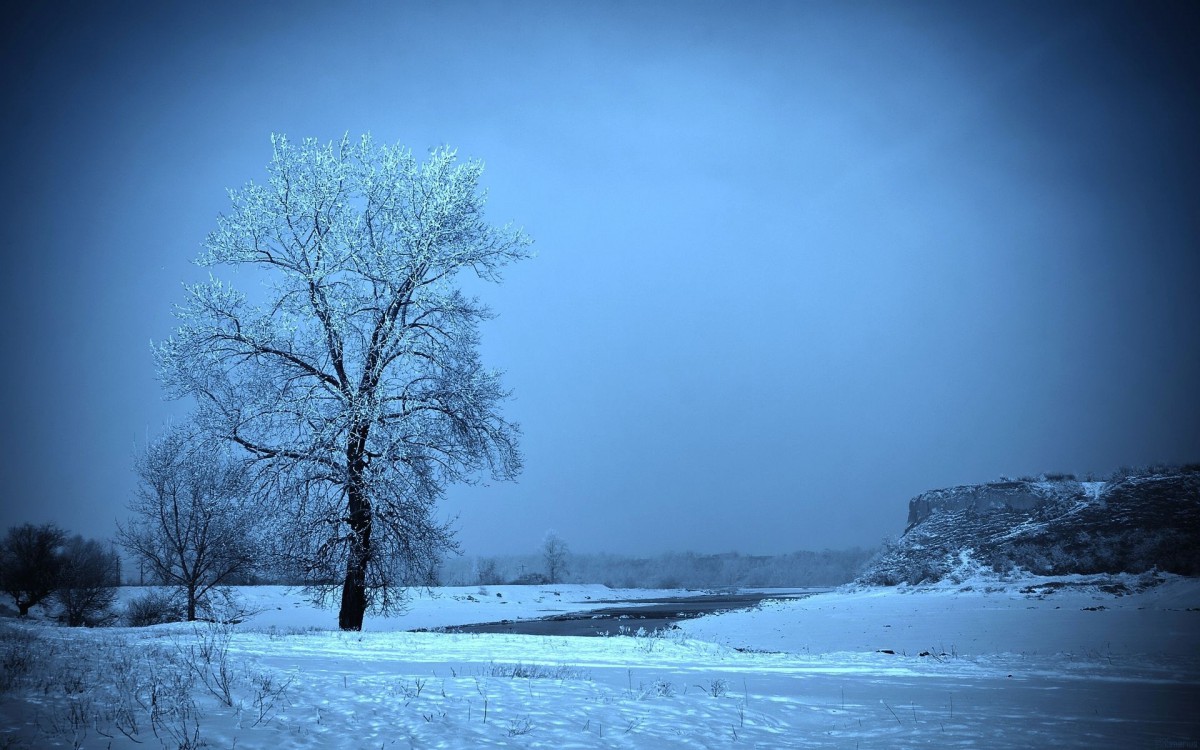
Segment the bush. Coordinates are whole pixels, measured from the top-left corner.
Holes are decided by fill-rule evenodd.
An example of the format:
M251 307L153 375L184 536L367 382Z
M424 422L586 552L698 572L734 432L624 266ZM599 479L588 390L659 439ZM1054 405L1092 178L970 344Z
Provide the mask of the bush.
M942 580L958 561L953 549L932 539L923 539L915 544L909 537L894 540L886 539L878 552L867 564L857 580L859 584L882 586L932 584ZM954 515L963 515L963 511L957 511Z
M168 591L158 591L152 590L128 602L124 615L125 624L131 627L141 627L182 621L186 618L184 608L179 600Z
M0 694L16 687L24 677L39 672L47 652L46 645L41 637L35 631L0 624Z
M1043 473L1042 477L1044 481L1055 482L1076 481L1076 475L1069 473Z
M514 585L546 585L550 583L549 579L545 575L535 572L530 572L517 578L511 582Z

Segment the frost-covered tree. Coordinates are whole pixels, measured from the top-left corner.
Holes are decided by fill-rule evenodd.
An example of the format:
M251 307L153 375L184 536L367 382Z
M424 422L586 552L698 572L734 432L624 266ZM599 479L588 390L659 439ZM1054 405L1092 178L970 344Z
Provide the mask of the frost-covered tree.
M256 532L262 510L251 503L248 473L244 464L233 460L221 446L205 442L201 436L183 426L172 426L134 459L139 482L135 497L128 506L132 513L130 522L118 525L118 537L124 547L150 571L159 582L172 587L182 594L188 622L197 619L197 606L203 604L214 590L254 573L262 557L257 548Z
M562 581L562 577L566 574L569 551L567 544L553 531L548 531L544 539L542 547L542 553L546 568L548 583L558 583Z
M199 405L198 424L240 446L253 458L256 481L286 503L291 525L282 547L311 585L341 591L340 627L357 631L369 606L386 610L398 589L421 578L454 543L449 525L436 517L436 503L449 482L514 478L520 468L517 427L500 416L499 406L506 397L497 372L483 368L478 355L478 325L490 311L457 287L462 273L497 282L503 267L528 255L529 238L517 228L492 226L484 220L479 161L457 162L454 150L437 149L421 164L402 146L375 146L369 137L324 144L309 139L298 145L275 135L268 180L231 193L233 207L209 237L200 264L253 268L265 285L249 296L216 279L191 287L175 335L155 349L160 378L173 396L193 396Z

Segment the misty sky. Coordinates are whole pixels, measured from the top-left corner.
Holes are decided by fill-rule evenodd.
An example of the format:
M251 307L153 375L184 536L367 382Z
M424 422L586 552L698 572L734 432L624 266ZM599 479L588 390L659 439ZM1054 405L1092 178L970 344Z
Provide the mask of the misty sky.
M107 538L133 489L132 454L188 404L162 401L149 346L171 334L183 283L207 277L193 262L233 188L264 177L272 131L327 140L364 133L423 152L444 142L485 161L490 219L525 226L539 256L509 269L504 285L476 289L500 316L484 328L484 363L501 368L515 394L505 413L523 425L526 468L518 484L452 489L443 505L468 555L532 551L552 527L577 551L770 553L872 544L903 529L909 497L929 488L1049 471L1108 473L1121 465L1200 460L1200 22L1192 3L532 2L527 3L51 3L10 17L3 32L3 384L2 526L45 521Z

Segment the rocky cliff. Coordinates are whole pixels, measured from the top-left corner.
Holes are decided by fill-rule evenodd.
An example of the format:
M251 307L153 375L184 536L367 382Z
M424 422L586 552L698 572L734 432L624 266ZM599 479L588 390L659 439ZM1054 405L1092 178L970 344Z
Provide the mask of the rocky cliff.
M928 491L910 500L907 531L937 512L965 510L981 513L998 510L1030 511L1051 503L1071 502L1082 500L1087 494L1095 494L1095 486L1104 483L1091 483L1087 486L1080 482L1072 480L1018 480L955 487Z
M910 500L908 526L902 538L886 548L859 578L859 582L882 585L939 581L960 563L964 554L1000 573L1020 568L1043 576L1076 573L1138 573L1153 569L1187 575L1200 575L1200 466L1183 469L1135 472L1104 482L1077 482L1072 479L1007 481L929 491Z

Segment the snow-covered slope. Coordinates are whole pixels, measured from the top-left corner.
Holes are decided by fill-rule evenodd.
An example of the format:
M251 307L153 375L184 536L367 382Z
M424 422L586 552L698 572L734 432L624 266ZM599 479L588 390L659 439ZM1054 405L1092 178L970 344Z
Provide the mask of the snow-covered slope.
M1200 579L1169 575L1063 576L1054 577L1026 576L1005 581L977 569L974 576L929 586L853 587L798 600L764 602L760 609L728 613L680 623L686 635L738 648L779 650L798 653L887 652L909 657L991 657L996 655L1101 657L1107 663L1186 665L1192 673L1200 672L1200 653L1195 642L1200 633Z

